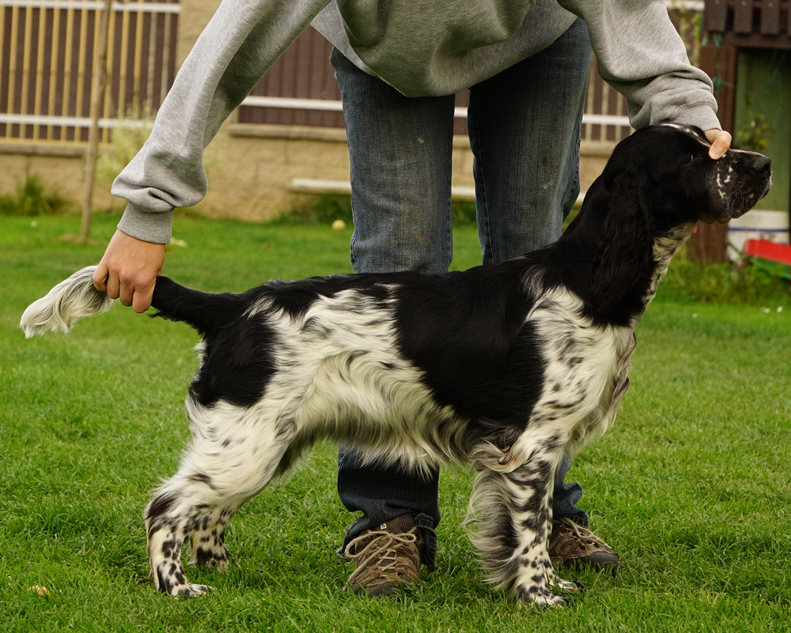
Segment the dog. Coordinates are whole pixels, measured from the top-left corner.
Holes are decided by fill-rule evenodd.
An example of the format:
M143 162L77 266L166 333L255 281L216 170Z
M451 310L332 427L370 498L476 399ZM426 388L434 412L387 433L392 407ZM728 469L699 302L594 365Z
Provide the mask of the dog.
M225 568L229 562L223 533L239 508L290 466L304 449L320 438L331 438L360 451L366 464L394 464L419 473L446 461L472 463L476 473L468 517L472 539L491 583L520 602L547 606L567 603L551 589L575 591L575 584L556 578L548 554L554 473L564 456L571 456L610 427L626 387L637 326L672 258L699 222L724 222L742 215L767 193L771 182L770 160L761 154L732 150L716 161L708 157L710 145L701 129L665 124L641 129L621 142L589 191L579 214L555 245L499 264L433 276L415 273L369 274L270 282L240 294L207 294L183 287L163 276L157 280L152 303L159 317L188 323L201 334L200 366L185 400L193 438L177 473L158 490L144 512L150 568L159 591L189 597L205 593L208 587L188 582L180 559L184 540L191 541L190 563ZM26 310L20 323L27 337L55 329L69 330L77 319L109 310L113 301L92 286L93 266L76 273Z

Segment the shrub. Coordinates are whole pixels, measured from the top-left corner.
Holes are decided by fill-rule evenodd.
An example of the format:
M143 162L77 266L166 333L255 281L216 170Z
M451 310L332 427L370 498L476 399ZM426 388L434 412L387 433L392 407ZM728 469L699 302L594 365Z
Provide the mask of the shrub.
M38 176L28 174L22 182L18 184L16 193L11 195L0 195L0 215L36 216L63 213L67 211L69 206L68 201L57 193L47 190Z
M773 271L766 268L753 265L721 264L701 266L690 261L683 252L672 260L666 277L660 286L659 292L662 296L680 298L703 302L726 304L746 303L751 304L759 304L769 302L788 302L788 283Z
M303 204L269 221L269 224L280 226L332 224L335 220L340 219L350 225L352 224L352 215L350 197L340 194L330 194L324 193L315 198L310 198Z

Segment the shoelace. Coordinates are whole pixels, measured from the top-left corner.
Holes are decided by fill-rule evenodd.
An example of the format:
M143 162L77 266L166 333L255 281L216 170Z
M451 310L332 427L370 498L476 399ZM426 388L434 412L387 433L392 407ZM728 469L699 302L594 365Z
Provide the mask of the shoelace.
M417 535L413 532L395 534L382 530L377 530L366 533L350 541L344 552L347 557L354 560L362 559L359 565L349 577L350 582L356 579L371 567L371 563L375 561L378 567L378 571L383 574L390 572L397 573L396 565L397 561L397 547L416 543ZM354 551L364 541L368 541L360 551Z
M565 529L553 534L551 540L554 542L556 538L560 538L566 532L571 532L581 544L588 546L603 547L607 547L605 543L589 530L584 528L568 518L564 518L559 521Z

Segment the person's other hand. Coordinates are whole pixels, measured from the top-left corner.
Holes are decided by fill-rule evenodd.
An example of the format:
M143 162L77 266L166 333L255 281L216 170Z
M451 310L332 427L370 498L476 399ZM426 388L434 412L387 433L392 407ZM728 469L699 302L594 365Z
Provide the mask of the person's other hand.
M732 137L727 131L717 129L706 130L705 135L711 144L709 155L712 159L718 159L727 152L731 145Z
M111 299L119 299L124 306L132 306L135 312L144 312L150 307L157 276L160 274L165 256L165 245L142 241L127 235L120 231L116 231L109 244L104 255L97 268L93 277L94 284L97 289L106 292Z

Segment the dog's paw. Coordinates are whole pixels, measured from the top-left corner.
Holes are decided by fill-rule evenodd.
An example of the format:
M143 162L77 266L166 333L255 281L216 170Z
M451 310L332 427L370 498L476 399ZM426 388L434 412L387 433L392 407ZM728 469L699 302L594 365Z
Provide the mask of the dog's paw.
M157 589L161 592L173 596L187 598L197 597L206 593L212 589L204 585L194 584L189 582L179 561L175 562L166 562L158 566L155 576L156 584Z
M570 593L581 593L583 590L582 586L577 583L559 578L555 577L550 581L550 586L558 590Z
M187 599L202 596L213 590L210 586L203 585L187 583L188 584L178 587L171 588L171 594L180 598Z
M560 607L564 606L570 603L570 598L554 595L548 588L536 585L532 585L528 587L519 587L516 592L515 598L518 603L541 608Z
M543 608L560 607L566 606L571 602L570 598L562 597L552 594L545 596L537 596L530 605Z

